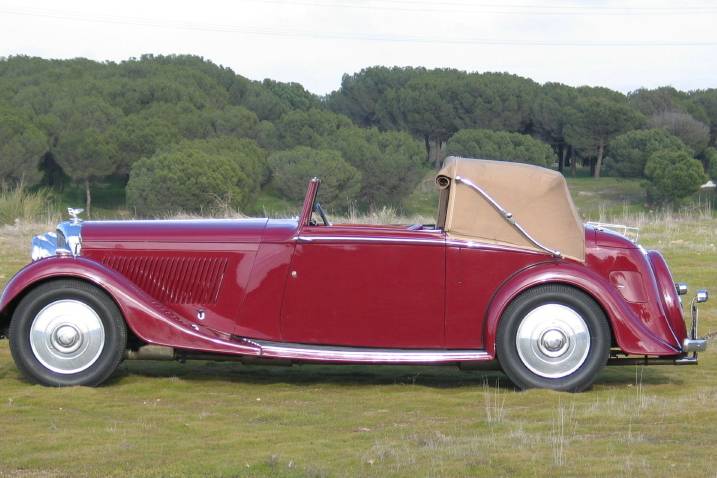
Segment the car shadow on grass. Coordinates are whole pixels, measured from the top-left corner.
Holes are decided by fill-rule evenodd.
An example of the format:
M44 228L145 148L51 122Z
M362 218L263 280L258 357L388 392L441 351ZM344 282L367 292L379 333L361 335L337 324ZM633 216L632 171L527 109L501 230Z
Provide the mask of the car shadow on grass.
M485 387L512 390L516 388L501 371L461 370L453 366L328 365L307 364L288 366L244 365L236 363L206 362L188 362L184 364L169 362L136 361L123 363L107 384L119 384L133 377L142 377L162 379L172 379L190 382L233 382L266 385L280 384L301 386L312 385L362 386L369 385L413 385L437 388ZM682 380L673 373L668 373L656 367L626 367L608 367L598 376L595 385L602 386L681 384Z
M490 386L509 389L514 387L500 371L463 371L453 366L329 365L304 364L288 366L246 365L234 363L206 362L188 362L184 364L165 362L135 361L137 362L124 362L108 382L120 383L126 379L133 377L173 378L191 382L234 382L258 384L317 385L325 384L345 386L368 385L416 385L440 388L474 387L486 384Z

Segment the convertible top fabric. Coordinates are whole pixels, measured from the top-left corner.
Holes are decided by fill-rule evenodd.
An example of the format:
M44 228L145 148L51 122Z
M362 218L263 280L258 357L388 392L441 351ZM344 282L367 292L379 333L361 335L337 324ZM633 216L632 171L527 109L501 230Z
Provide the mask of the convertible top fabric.
M519 163L454 157L447 157L435 180L441 190L437 224L444 229L449 237L510 245L533 250L541 251L514 228L484 197L467 185L454 181L457 176L466 178L481 188L514 217L515 221L520 225L535 239L547 247L558 251L564 256L583 262L585 254L585 238L584 227L571 198L566 182L561 173L537 166Z

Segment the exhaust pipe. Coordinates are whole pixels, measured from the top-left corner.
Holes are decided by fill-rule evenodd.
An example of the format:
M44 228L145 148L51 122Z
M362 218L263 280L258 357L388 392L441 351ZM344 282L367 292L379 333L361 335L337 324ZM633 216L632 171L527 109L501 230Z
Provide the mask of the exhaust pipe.
M124 355L124 360L175 360L175 353L174 348L156 345L143 345L136 350L126 349Z
M178 351L171 347L155 345L144 345L135 350L125 349L124 358L126 360L176 361L183 363L189 360L214 361L221 362L239 362L246 365L263 365L290 366L293 364L291 360L273 359L267 359L259 357L235 355L215 354L180 350Z

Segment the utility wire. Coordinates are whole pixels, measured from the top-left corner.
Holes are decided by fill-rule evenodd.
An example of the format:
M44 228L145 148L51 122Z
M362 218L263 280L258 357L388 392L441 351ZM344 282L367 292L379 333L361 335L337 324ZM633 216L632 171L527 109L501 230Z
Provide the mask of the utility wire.
M163 20L110 16L94 16L76 13L72 14L60 12L32 12L16 10L0 9L1 14L74 21L168 29L264 36L280 38L298 38L344 40L391 43L439 44L456 45L575 47L700 47L717 46L717 40L700 41L700 40L679 42L659 40L641 41L557 41L532 39L528 40L472 37L439 37L406 35L402 36L378 34L371 34L344 32L334 32L280 28L225 25L177 22L168 22Z
M669 7L621 7L578 5L567 5L491 4L444 2L432 2L428 3L420 2L392 1L384 0L378 3L368 2L298 0L246 0L253 3L276 4L287 6L303 6L327 8L342 8L384 11L423 12L464 13L506 15L539 16L653 16L696 15L717 14L717 7L713 5ZM458 9L447 7L460 7Z
M327 3L340 4L349 4L354 3L372 5L380 4L421 5L462 6L514 8L542 8L588 10L623 10L628 9L649 11L652 10L669 10L692 9L715 8L714 2L691 3L681 2L678 7L668 1L669 6L656 6L653 1L648 2L650 6L622 6L600 5L585 3L574 3L548 4L540 2L516 4L515 3L497 2L487 3L478 1L422 0L368 0L364 1L356 0L322 0ZM282 3L289 5L300 0L282 0Z

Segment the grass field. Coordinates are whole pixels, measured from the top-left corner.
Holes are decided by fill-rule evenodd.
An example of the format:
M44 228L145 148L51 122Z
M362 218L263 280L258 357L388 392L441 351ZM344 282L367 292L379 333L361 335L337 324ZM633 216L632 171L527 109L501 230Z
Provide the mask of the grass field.
M462 372L453 368L328 366L264 367L198 362L184 364L127 361L104 387L53 389L29 384L20 376L11 359L7 341L0 341L0 477L83 476L239 476L243 477L462 476L682 476L717 477L717 346L701 355L701 364L695 367L660 366L607 368L590 391L578 395L536 390L517 393L500 373ZM710 215L633 215L620 219L640 224L642 244L663 249L677 279L688 282L693 290L717 285L717 220ZM29 237L47 226L8 226L0 230L0 284L4 282L28 260ZM703 306L701 333L717 331L716 301Z

